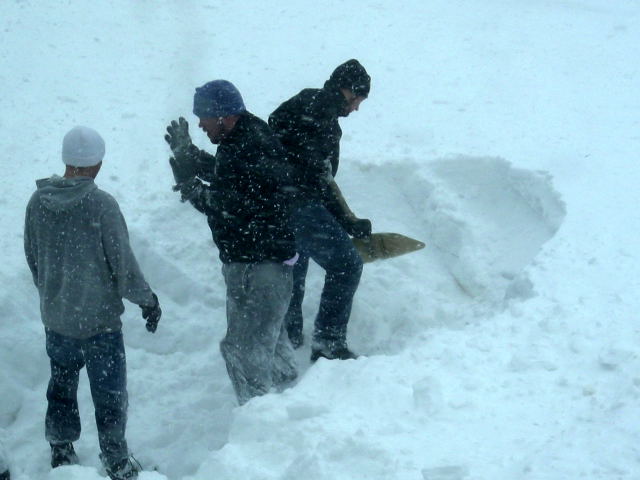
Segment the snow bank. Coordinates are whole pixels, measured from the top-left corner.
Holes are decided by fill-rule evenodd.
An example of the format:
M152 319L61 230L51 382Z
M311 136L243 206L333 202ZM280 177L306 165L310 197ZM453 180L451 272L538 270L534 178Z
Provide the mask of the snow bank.
M100 473L94 468L90 467L84 467L79 465L77 466L64 466L50 471L50 472L46 477L47 480L104 480L106 477L104 472ZM167 480L167 477L156 472L143 472L139 475L138 480Z
M441 255L441 259L465 293L473 297L492 302L500 302L514 297L527 298L533 295L533 286L522 270L533 261L543 244L553 236L560 226L565 215L564 203L552 185L550 176L546 173L513 168L509 163L500 159L459 157L455 159L434 162L427 167L434 176L434 192L427 198L424 215L430 240Z
M373 353L396 351L407 340L435 325L458 327L469 321L469 310L476 318L486 317L502 310L512 300L524 300L535 295L534 288L526 270L531 265L543 244L553 237L565 218L565 206L548 173L512 167L505 159L459 156L420 163L415 160L387 161L375 165L343 162L348 172L339 178L345 192L358 192L360 183L367 184L367 195L361 195L350 202L355 214L372 218L374 231L396 231L427 242L425 250L390 261L374 263L366 267L358 296L367 298L367 302L356 302L354 318L350 324L354 345ZM319 291L322 285L311 278L310 292ZM305 311L310 318L315 313L311 308Z

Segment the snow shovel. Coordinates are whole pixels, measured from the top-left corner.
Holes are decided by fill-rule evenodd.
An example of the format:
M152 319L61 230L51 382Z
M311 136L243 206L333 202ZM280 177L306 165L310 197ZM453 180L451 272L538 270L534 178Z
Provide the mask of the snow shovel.
M374 233L370 237L363 239L352 238L352 242L359 253L364 263L368 263L377 260L390 258L413 252L421 249L425 247L424 243L398 233ZM339 206L341 211L341 215L352 221L358 219L350 209L345 200L338 185L332 180L329 184L329 190Z
M410 253L421 249L425 247L425 243L397 233L373 233L370 237L363 239L352 238L352 242L360 255L364 263L368 263L377 260L386 259Z

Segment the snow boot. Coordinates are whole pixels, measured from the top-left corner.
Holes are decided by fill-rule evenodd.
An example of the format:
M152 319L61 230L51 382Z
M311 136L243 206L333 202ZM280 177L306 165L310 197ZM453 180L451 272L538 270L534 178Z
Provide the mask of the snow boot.
M10 480L10 471L8 470L4 471L6 472L0 473L0 480Z
M71 442L66 443L50 444L51 448L51 467L56 468L60 466L71 465L79 464L79 460Z
M350 350L345 346L331 349L325 347L321 348L312 348L311 356L310 358L311 362L315 362L320 358L325 358L329 360L333 360L335 359L342 360L355 359L359 356Z
M140 464L132 455L112 465L107 465L107 464L102 454L101 453L100 458L110 479L115 480L123 480L136 479L142 468Z

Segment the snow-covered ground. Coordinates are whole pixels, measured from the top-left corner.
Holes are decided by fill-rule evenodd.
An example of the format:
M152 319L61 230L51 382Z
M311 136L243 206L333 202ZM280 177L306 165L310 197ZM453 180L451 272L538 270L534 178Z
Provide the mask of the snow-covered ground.
M142 464L159 471L142 473L141 480L183 479L352 480L639 479L640 475L639 241L640 169L640 4L635 0L481 0L216 2L212 0L124 0L44 2L37 0L4 0L0 5L0 161L2 165L0 214L0 430L16 480L103 479L97 456L97 437L86 376L82 377L79 394L84 433L76 445L82 465L51 470L43 423L48 366L37 298L22 252L23 214L36 179L62 172L60 149L63 134L80 123L102 132L108 153L96 183L119 199L142 268L161 301L165 315L155 336L147 333L137 307L129 304L124 316L130 391L129 445ZM343 121L342 161L338 181L356 214L372 219L375 231L396 231L426 241L426 250L366 266L348 330L351 346L363 356L356 361L308 363L308 346L299 352L301 379L292 389L258 398L238 409L218 348L225 327L223 279L205 218L173 194L164 129L169 121L183 114L195 126L191 105L194 88L217 77L234 81L250 110L264 119L278 104L305 87L321 86L337 64L358 57L373 78L371 95L358 112ZM309 332L322 284L322 270L312 265L304 308ZM195 143L214 151L204 135L192 128Z

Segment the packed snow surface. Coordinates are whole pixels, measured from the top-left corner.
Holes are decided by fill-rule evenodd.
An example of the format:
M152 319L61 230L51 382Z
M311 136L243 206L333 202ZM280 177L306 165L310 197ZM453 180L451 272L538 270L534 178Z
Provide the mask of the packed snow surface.
M2 156L0 236L0 433L15 480L88 480L105 478L98 459L97 436L86 375L82 375L79 394L83 433L76 445L81 465L50 470L44 431L45 395L49 372L37 295L21 249L24 211L37 179L63 172L60 151L63 134L77 124L92 126L105 137L107 153L97 184L119 200L141 268L160 299L165 314L155 335L147 334L137 306L128 304L124 317L130 393L128 440L135 457L147 468L140 480L184 479L351 480L639 479L640 475L639 241L640 169L640 4L635 0L469 0L236 2L148 0L66 1L4 0L0 6L0 149ZM212 79L227 78L239 88L250 111L263 118L303 87L320 87L337 64L357 57L373 77L371 93L358 112L341 121L343 135L338 183L357 215L373 220L374 231L402 233L426 242L427 248L409 255L366 265L349 327L350 346L362 355L357 361L309 361L309 345L298 351L301 376L296 385L238 407L217 345L225 333L225 288L206 219L173 192L164 127L180 115L188 119L195 144L214 152L190 111L194 88ZM311 265L304 308L306 335L310 334L323 280L321 268Z

